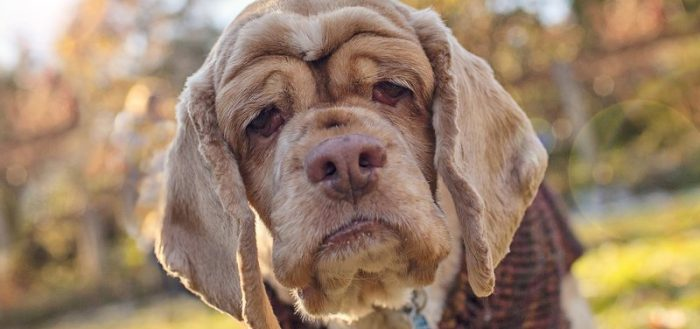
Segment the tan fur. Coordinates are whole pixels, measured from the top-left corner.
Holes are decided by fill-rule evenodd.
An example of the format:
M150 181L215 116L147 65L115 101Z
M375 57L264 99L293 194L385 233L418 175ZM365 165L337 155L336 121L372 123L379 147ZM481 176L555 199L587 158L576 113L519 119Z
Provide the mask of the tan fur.
M493 270L506 254L513 235L543 176L547 157L524 114L494 78L487 64L461 47L433 11L418 11L393 1L367 0L322 1L318 0L256 1L225 30L201 69L189 79L177 109L179 130L169 154L166 213L156 251L165 268L208 303L255 328L278 327L264 292L262 276L284 295L288 289L301 312L312 318L355 321L372 313L376 307L401 308L414 287L426 287L430 301L426 308L431 326L438 322L444 298L462 259L466 256L472 289L481 297L492 293L494 282ZM379 140L386 149L387 163L380 171L376 189L358 199L330 200L304 173L304 157L322 141L347 134L364 134ZM381 220L389 229L372 236L369 248L348 253L327 252L320 245L325 237L358 217ZM262 109L272 104L281 110L285 123L279 132L267 139L245 129ZM402 99L394 108L372 101L372 87L383 80L409 87L413 96ZM258 260L255 223L258 216L267 232L258 232L261 255ZM467 248L462 256L460 240Z

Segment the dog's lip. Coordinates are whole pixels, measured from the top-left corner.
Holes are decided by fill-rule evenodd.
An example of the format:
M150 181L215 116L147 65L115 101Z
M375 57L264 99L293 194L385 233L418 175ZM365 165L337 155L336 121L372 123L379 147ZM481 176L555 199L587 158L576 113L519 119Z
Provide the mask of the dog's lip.
M359 217L344 225L328 235L324 238L321 247L323 248L346 244L362 236L362 235L371 234L383 230L389 229L388 225L379 219L372 219L363 217Z

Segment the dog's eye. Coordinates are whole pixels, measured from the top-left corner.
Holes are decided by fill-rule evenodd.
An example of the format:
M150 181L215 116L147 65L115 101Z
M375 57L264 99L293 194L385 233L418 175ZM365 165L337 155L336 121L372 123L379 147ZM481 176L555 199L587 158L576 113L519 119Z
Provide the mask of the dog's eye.
M283 125L285 121L280 112L278 108L274 106L269 106L262 111L257 117L250 122L247 128L250 132L260 135L264 137L269 137L275 133Z
M387 105L391 106L395 106L403 97L409 95L411 91L406 88L393 83L384 81L385 82L380 82L374 85L372 95L372 100Z

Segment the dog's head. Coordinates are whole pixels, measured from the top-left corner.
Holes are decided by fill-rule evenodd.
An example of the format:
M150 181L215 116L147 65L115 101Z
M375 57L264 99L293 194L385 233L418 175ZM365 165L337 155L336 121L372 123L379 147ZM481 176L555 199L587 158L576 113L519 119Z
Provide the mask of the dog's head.
M463 236L470 283L476 295L487 296L494 288L494 268L507 253L510 241L543 176L547 156L522 111L496 81L487 63L463 49L432 11L418 11L395 2L379 0L350 0L342 1L290 0L258 2L252 5L226 29L200 70L189 79L177 109L179 130L169 154L166 212L156 252L167 270L181 278L184 284L213 306L260 328L274 322L262 285L255 243L255 211L273 237L272 267L278 282L294 291L300 308L313 317L350 311L360 315L376 305L392 304L401 290L426 285L433 281L437 267L451 250L445 215L436 201L437 179L443 180L454 201L462 231L451 233Z

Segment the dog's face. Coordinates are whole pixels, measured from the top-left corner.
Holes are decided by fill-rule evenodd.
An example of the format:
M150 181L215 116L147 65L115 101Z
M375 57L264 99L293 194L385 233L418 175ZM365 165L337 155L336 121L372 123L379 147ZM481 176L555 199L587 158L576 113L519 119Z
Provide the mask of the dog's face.
M251 203L272 233L274 274L280 282L298 293L300 304L308 313L317 315L341 312L346 309L364 313L371 311L373 304L382 304L396 297L399 288L414 287L430 283L440 262L450 250L444 216L434 200L437 174L433 164L434 140L429 103L433 90L432 68L418 41L398 37L361 34L334 46L332 51L319 58L307 59L289 56L262 58L243 69L227 83L217 101L220 124L225 122L224 136L239 159L239 167ZM270 27L269 38L286 34ZM393 49L389 53L377 49Z
M546 158L522 112L495 81L484 63L455 44L437 17L430 12L419 12L394 2L375 0L337 1L293 0L259 2L252 6L227 28L201 70L190 79L177 112L180 129L170 152L166 214L158 247L161 263L209 303L241 319L243 314L250 325L271 315L260 286L250 203L273 237L272 267L277 281L294 291L300 307L309 315L349 314L350 319L370 312L375 305L401 305L405 290L430 284L442 259L451 251L445 216L436 200L438 177L443 179L455 202L466 247L470 282L477 293L487 295L493 287L493 268L504 255L512 235L542 176ZM243 295L247 310L240 310Z

